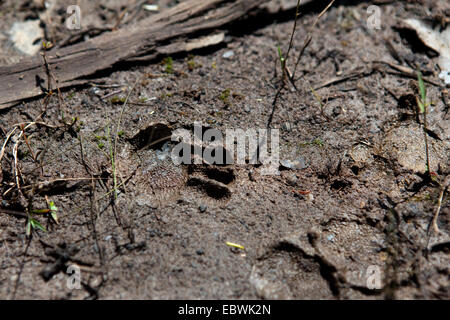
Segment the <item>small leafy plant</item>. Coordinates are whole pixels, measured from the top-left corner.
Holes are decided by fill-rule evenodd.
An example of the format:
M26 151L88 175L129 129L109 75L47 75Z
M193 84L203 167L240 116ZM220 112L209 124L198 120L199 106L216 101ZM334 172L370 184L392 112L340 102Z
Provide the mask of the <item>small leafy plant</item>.
M172 74L174 70L173 67L173 58L169 56L170 57L166 57L163 61L163 64L165 68L165 72L169 74Z
M417 102L419 109L420 113L426 114L427 108L431 103L427 100L427 91L422 76L420 69L418 69L417 72L418 81L420 97L416 95Z
M231 105L229 98L230 100L231 91L228 87L227 89L223 90L219 96L219 98L226 106L230 106L230 103Z
M47 232L47 230L35 219L30 215L28 218L26 229L26 234L28 238L31 234L31 230L34 229L39 229L45 232Z
M34 217L35 214L49 214L52 219L55 223L58 223L58 218L57 213L58 209L53 201L48 201L47 199L48 209L38 209L30 210L30 212L28 215L27 223L26 228L26 234L28 238L31 234L32 230L37 229L38 229L44 232L47 232L46 228L37 220Z

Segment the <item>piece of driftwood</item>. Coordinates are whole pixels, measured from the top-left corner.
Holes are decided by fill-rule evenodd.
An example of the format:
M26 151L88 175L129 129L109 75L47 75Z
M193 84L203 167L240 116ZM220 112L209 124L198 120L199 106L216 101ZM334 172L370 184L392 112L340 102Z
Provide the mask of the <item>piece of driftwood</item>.
M270 12L289 9L295 6L296 1L286 1L250 0L189 0L125 28L104 34L80 43L58 49L49 50L46 54L49 68L54 77L50 78L52 88L63 88L88 82L87 76L112 67L119 62L147 60L154 58L162 54L170 54L192 50L222 42L225 34L217 31L226 25L248 14L251 10L263 8ZM12 66L0 67L0 109L16 104L25 99L43 95L48 85L48 78L43 57L37 56L20 62ZM312 1L302 1L306 3Z

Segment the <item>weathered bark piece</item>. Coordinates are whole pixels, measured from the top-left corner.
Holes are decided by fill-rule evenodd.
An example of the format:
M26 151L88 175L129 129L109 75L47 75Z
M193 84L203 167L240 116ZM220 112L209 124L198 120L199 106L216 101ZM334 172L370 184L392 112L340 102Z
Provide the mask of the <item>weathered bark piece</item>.
M213 44L220 43L223 39L223 34L215 31L244 16L257 7L266 9L267 0L188 0L174 7L120 30L106 33L81 43L58 49L52 49L46 53L49 67L53 75L58 81L57 87L62 88L90 81L86 77L98 71L107 69L120 62L127 61L136 61L150 59L162 54L172 54L176 52L188 51ZM38 56L22 61L16 65L0 67L0 109L16 104L25 99L35 97L44 94L43 88L48 88L48 78L42 57ZM277 0L272 3L269 11L274 12L278 9L290 9L297 1L289 1ZM54 80L50 79L52 88L56 87ZM311 2L305 0L301 3Z

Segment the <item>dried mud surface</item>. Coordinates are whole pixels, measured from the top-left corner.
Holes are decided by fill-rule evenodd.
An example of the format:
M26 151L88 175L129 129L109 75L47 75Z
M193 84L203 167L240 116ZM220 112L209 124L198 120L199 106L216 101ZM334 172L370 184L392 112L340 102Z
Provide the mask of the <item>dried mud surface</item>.
M1 208L23 212L31 204L35 208L46 208L46 197L58 206L59 224L50 223L44 216L34 215L49 231L36 231L30 241L26 236L26 218L0 213L0 299L385 299L448 299L450 295L449 271L449 194L444 194L438 223L441 233L428 235L428 227L438 204L441 187L449 173L449 91L437 77L436 55L396 26L401 18L450 16L448 1L391 1L381 5L381 30L369 30L366 23L368 3L357 1L337 1L318 23L298 69L297 91L284 89L274 111L271 127L280 129L281 159L301 159L301 169L280 168L280 175L262 175L260 166L246 165L213 166L205 165L177 166L169 159L167 145L155 142L152 129L162 137L178 128L192 129L195 120L210 128L266 128L272 111L272 102L281 82L276 45L286 51L293 23L293 10L260 19L248 19L235 26L222 45L173 58L172 70L160 59L143 64L118 66L92 80L92 85L64 90L62 106L54 95L43 114L43 99L35 99L0 112L0 138L2 144L16 124L33 122L42 112L41 123L25 130L31 148L22 140L17 150L22 196L14 186L14 148L19 130L13 134L1 163L0 183ZM401 97L411 93L411 79L376 61L399 64L385 43L387 38L405 65L419 64L427 79L428 96L431 101L428 118L431 171L435 172L435 181L424 183L425 157L423 131ZM21 58L6 36L13 22L42 16L45 11L27 1L7 1L0 2L0 65L18 62ZM131 23L152 13L136 10L138 1L79 1L87 25L94 27L115 26L119 13L128 8L123 24ZM301 14L291 55L296 58L310 27L323 6L308 5ZM59 1L46 24L46 33L57 44L71 34L63 26L61 16L70 1ZM67 267L74 264L81 266L82 289L72 290L67 287ZM381 273L383 289L369 290L366 282L374 265ZM353 76L315 90L317 99L311 89L347 75ZM241 244L245 250L228 246L226 242ZM160 1L161 11L174 3ZM224 59L224 53L232 50L234 55ZM114 196L114 179L119 187ZM117 156L113 166L111 152ZM122 107L129 93L128 105Z

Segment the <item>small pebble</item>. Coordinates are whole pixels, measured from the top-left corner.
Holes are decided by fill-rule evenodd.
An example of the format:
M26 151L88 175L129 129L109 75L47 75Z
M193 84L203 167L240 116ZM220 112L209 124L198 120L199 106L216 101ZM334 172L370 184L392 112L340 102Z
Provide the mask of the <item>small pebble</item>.
M444 70L439 74L439 78L443 80L444 80L445 84L449 85L450 83L450 70Z
M231 50L227 51L222 55L223 58L228 59L234 56L234 52Z
M250 169L249 174L248 173L250 181L255 182L256 180L255 178L253 169Z
M97 87L93 87L88 90L88 94L92 97L93 96L99 96L101 94L101 90Z
M285 122L282 126L282 129L289 132L290 130L291 132L292 127L291 129L291 124L289 122Z
M289 160L281 160L280 163L281 166L287 169L297 170L300 169L304 169L308 167L304 158L302 157L300 157L293 161Z
M200 205L199 208L200 212L202 212L202 213L206 211L207 207L208 206L202 205Z
M40 25L40 20L36 19L37 20L28 20L24 22L15 22L9 32L11 42L14 43L15 48L21 52L27 55L32 56L38 53L41 48L42 43L40 39L44 38L44 32Z
M144 10L153 12L157 12L159 11L159 7L158 5L144 4L142 7Z
M297 186L298 180L297 176L293 175L291 175L286 178L287 183L291 186Z
M169 222L167 218L165 217L161 217L160 221L165 224L167 224Z

